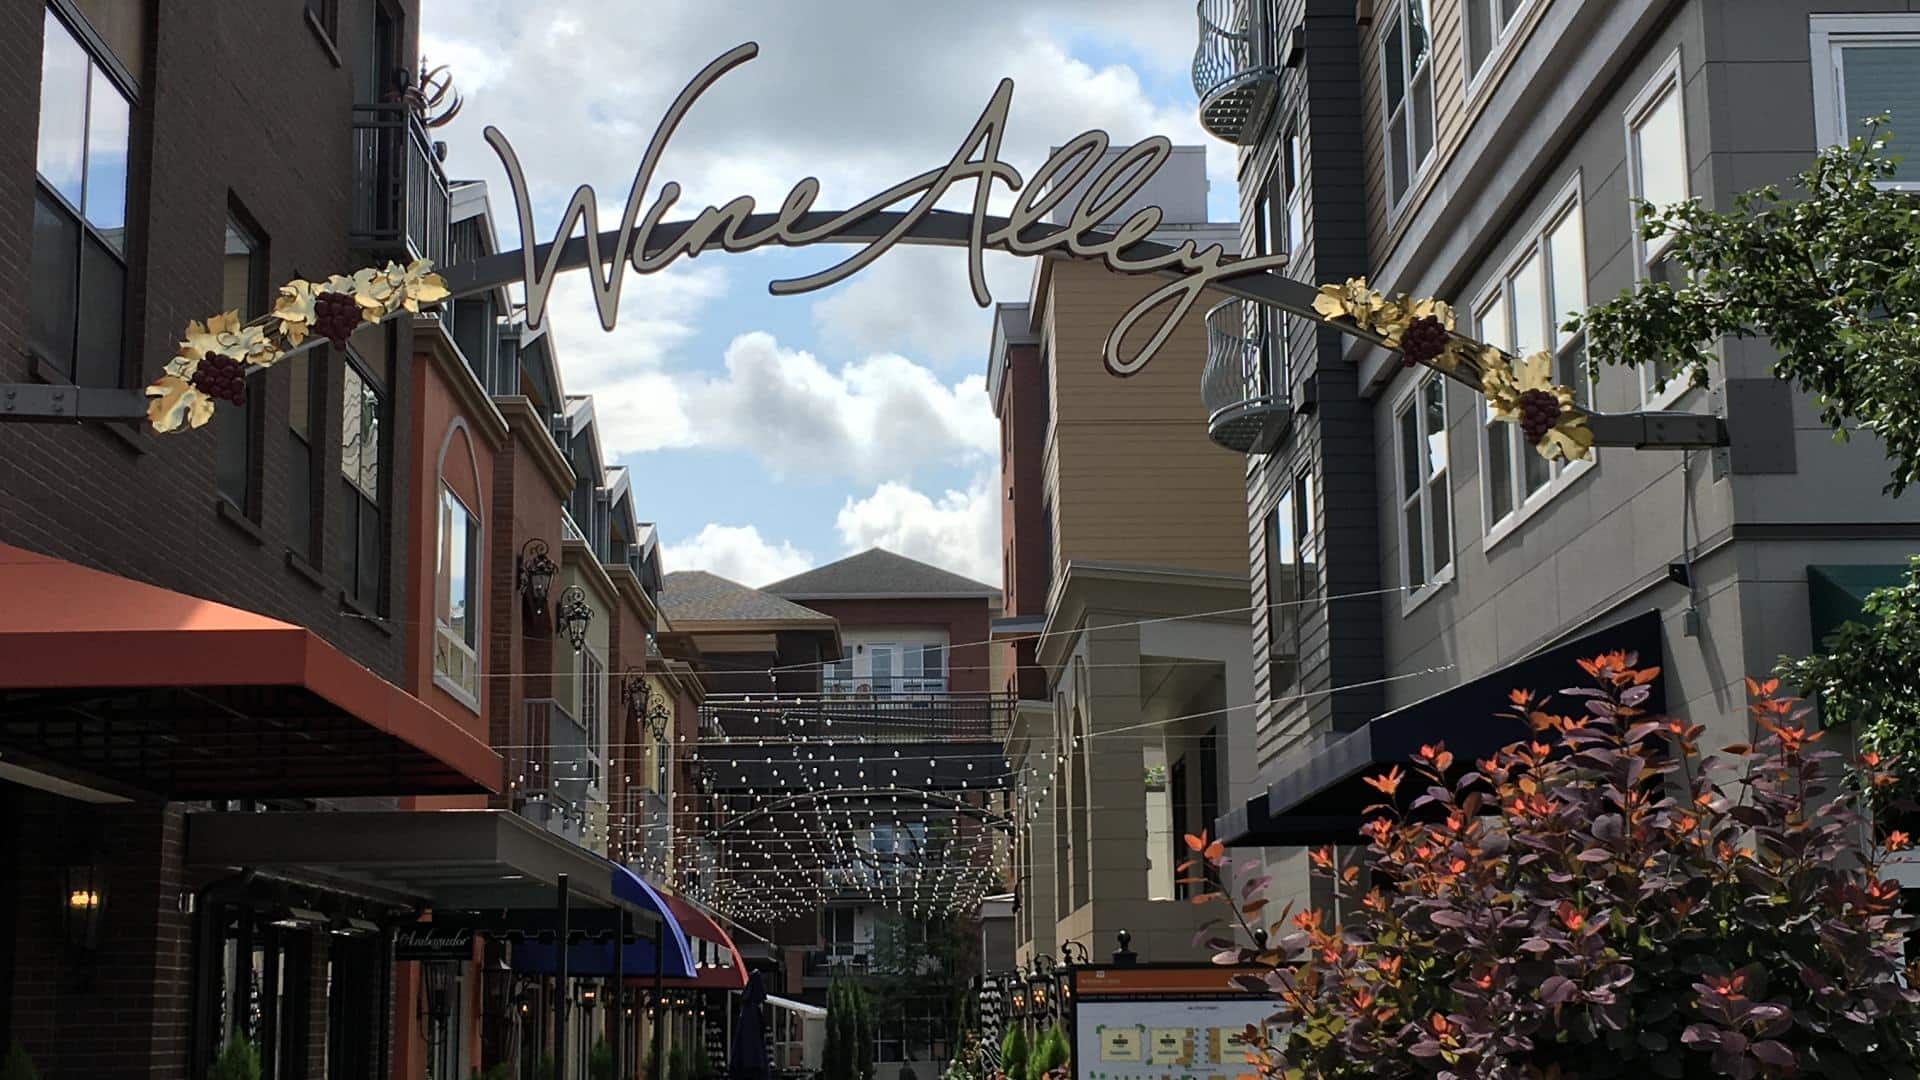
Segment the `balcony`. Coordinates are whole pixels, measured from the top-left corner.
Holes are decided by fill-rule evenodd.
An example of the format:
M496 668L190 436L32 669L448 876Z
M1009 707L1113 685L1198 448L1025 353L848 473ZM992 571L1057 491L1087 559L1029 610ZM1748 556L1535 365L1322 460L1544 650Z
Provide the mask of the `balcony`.
M929 690L917 692L875 693L855 687L833 685L825 694L710 695L701 708L701 721L714 723L725 738L752 738L774 732L813 741L882 743L955 742L986 742L997 746L1005 739L1014 699L1007 694Z
M603 800L602 765L598 747L593 745L586 727L555 699L539 698L525 700L528 742L536 748L529 756L529 771L518 811L525 817L576 843L584 843L590 801Z
M1256 303L1235 299L1216 305L1206 316L1208 352L1202 378L1202 399L1208 414L1208 435L1219 446L1245 454L1266 454L1278 448L1290 427L1292 411L1287 390L1290 384L1285 347L1278 314Z
M1200 100L1200 123L1210 134L1238 145L1248 145L1255 141L1278 96L1279 70L1273 59L1277 41L1274 30L1260 15L1264 0L1200 0L1197 6L1199 40L1192 66L1193 85Z
M353 208L350 242L356 247L402 261L425 257L444 266L449 250L449 184L425 126L407 105L399 103L354 106L354 145Z

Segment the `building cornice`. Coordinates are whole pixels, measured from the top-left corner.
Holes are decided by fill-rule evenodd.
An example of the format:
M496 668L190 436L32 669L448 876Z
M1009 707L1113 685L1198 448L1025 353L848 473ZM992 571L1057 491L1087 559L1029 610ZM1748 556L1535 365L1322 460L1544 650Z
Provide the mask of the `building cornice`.
M577 479L567 459L554 441L545 416L535 407L531 399L523 395L501 395L493 398L510 430L517 435L534 456L538 465L549 481L555 496L563 501L570 497Z
M426 351L435 369L450 387L463 415L471 421L490 449L497 451L504 443L509 433L508 423L479 382L440 318L432 314L415 314L411 320L416 351Z
M1175 618L1251 624L1249 579L1246 575L1200 569L1089 561L1068 561L1049 596L1048 613L1036 651L1036 661L1055 678L1083 628L1088 615L1096 612L1118 614L1124 619ZM1094 591L1107 586L1126 599L1119 603L1095 603ZM1153 601L1144 590L1157 590L1163 598L1170 590L1181 602Z

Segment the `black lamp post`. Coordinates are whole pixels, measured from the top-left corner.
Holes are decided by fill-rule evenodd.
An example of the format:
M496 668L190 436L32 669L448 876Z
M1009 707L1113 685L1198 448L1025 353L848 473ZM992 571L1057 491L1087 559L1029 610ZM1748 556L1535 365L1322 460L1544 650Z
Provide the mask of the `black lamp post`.
M1051 980L1048 970L1051 964L1051 957L1037 956L1032 962L1027 980L1030 1009L1037 1024L1043 1024L1050 1019L1052 1009L1049 991Z
M1116 966L1132 966L1138 961L1138 955L1130 949L1131 935L1129 931L1121 928L1116 935L1118 947L1112 955L1112 963Z

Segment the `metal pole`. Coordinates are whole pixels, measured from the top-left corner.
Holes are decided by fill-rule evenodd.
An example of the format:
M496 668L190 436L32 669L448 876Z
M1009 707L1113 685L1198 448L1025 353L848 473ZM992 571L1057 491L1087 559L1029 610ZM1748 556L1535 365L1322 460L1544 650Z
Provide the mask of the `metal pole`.
M570 920L570 882L568 873L558 874L557 896L558 930L556 940L556 989L554 1005L555 1015L555 1080L565 1080L569 1075L567 1068L568 1047L567 1026L570 1001L569 974Z
M653 1053L652 1075L656 1078L666 1076L665 1061L665 1031L666 1011L663 986L665 917L656 920L654 940L654 963L653 998L655 1011L652 1035Z
M625 994L624 943L629 915L623 905L616 912L616 932L613 945L613 998L610 1014L611 1019L613 1067L614 1076L620 1080L627 1080L628 1074L625 1068L625 1024L624 1001Z

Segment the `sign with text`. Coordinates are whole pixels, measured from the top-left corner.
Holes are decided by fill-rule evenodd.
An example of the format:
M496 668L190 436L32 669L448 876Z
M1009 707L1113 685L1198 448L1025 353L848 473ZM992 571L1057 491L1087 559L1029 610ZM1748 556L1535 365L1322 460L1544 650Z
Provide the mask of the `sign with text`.
M1246 1064L1243 1034L1248 1026L1263 1026L1276 1007L1269 998L1237 987L1232 983L1233 969L1196 965L1175 967L1085 968L1076 971L1073 1018L1073 1071L1075 1080L1241 1080L1257 1070Z
M472 958L474 934L470 928L438 928L429 923L398 930L395 941L395 960L400 961L466 961Z

